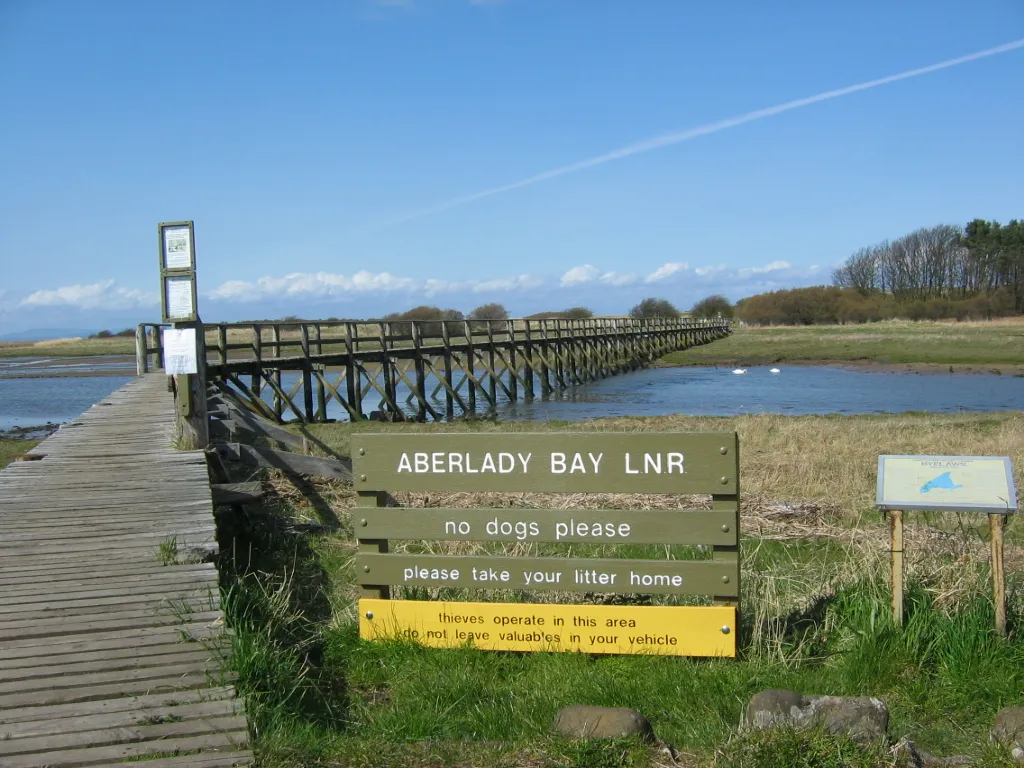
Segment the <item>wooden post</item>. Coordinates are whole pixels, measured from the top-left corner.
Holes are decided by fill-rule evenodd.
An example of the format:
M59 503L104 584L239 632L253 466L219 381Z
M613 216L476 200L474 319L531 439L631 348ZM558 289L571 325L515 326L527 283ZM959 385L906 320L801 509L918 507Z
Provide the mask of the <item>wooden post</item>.
M219 361L221 365L226 365L228 357L227 350L227 328L222 324L217 325L218 341L218 345Z
M532 341L532 320L525 320L524 354L523 355L523 371L526 388L525 396L527 400L533 400L535 396L535 372L534 349Z
M260 325L253 325L253 345L254 355L260 372L253 373L251 377L251 388L256 398L260 398L262 390L261 374L262 368L262 329Z
M179 374L174 376L176 419L179 447L183 450L194 450L205 449L209 443L209 430L207 404L205 332L202 321L174 323L174 329L195 328L196 346L197 374Z
M135 338L136 346L137 370L137 375L141 376L149 372L148 357L148 353L146 341L146 330L144 324L139 324L136 328Z
M304 419L306 423L314 422L313 389L309 326L303 322L300 328L301 349L303 357L302 379Z
M465 370L467 374L468 398L468 403L469 413L465 414L470 418L475 418L476 414L476 401L477 383L475 375L475 354L473 340L473 333L471 321L464 321L464 331L466 339L465 366Z
M452 369L453 363L449 330L447 319L441 321L443 352L443 360L444 368L443 375L446 386L445 390L446 418L450 422L454 417L454 404L452 392L453 380L453 373Z
M426 421L427 414L426 397L426 370L422 346L420 322L411 320L410 324L414 350L414 367L415 377L414 381L415 389L414 394L417 400L417 421Z
M899 510L891 510L890 515L891 562L891 580L893 619L897 626L903 626L904 604L904 557L903 542L904 538L903 521L903 513Z
M995 629L1001 635L1006 636L1006 596L1003 545L1003 532L1005 521L1005 516L1001 514L989 514L990 539L991 543L991 565L993 584L993 593L995 612Z
M345 326L346 366L346 380L347 394L351 412L359 414L361 419L364 415L362 403L362 397L361 376L358 368L355 363L355 349L353 341L353 326L358 336L358 326L350 322L346 322Z
M497 397L497 379L495 349L492 321L488 320L487 325L488 359L489 370L488 375L489 380L488 387L489 399L492 407L496 407Z
M327 422L327 417L326 413L327 397L323 380L319 375L315 381L316 391L316 408L315 421L322 422ZM318 323L313 326L315 334L315 354L319 356L323 354L322 336L321 325ZM318 369L322 375L326 375L326 367L322 366Z
M380 322L379 327L379 339L381 351L381 371L383 378L383 388L386 395L385 401L381 406L382 413L390 413L390 419L397 421L402 419L400 414L392 409L391 403L396 403L396 377L393 371L393 366L388 350L388 339L393 331L390 323Z
M386 507L388 495L383 492L358 492L354 514L356 521L356 535L358 543L358 552L372 554L389 553L389 542L385 539L379 539L371 540L359 538L359 532L362 520L359 516L359 509ZM361 572L357 574L361 587L360 596L364 598L385 599L390 599L390 586L365 582L372 581L372 575L368 578Z
M281 386L281 375L280 362L275 367L272 374L273 385L275 385L273 403L275 414L279 422L282 421L283 409L283 401L280 396ZM275 323L272 327L272 339L274 346L274 355L277 359L281 357L280 331L280 326Z
M513 401L518 400L518 380L516 374L518 371L514 320L508 320L507 323L509 343L508 350L508 364L510 369L508 377L510 394Z

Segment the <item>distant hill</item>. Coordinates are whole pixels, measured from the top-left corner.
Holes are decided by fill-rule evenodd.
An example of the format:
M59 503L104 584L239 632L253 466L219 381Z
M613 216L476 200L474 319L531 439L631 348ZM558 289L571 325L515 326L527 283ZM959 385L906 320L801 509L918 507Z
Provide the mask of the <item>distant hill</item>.
M52 339L76 337L87 337L96 331L88 329L45 328L43 329L32 329L0 336L0 342L21 342L51 340Z

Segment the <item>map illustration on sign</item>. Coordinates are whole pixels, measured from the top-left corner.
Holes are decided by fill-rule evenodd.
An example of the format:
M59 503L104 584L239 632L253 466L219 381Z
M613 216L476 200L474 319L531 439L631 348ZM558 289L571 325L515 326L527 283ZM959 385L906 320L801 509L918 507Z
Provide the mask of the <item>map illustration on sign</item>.
M921 489L921 493L926 493L936 489L953 490L961 488L964 486L955 483L951 477L950 472L945 472L924 484Z
M929 510L968 511L1009 514L1017 510L1017 499L1009 457L935 456L903 456L879 455L877 494L877 506L884 510Z

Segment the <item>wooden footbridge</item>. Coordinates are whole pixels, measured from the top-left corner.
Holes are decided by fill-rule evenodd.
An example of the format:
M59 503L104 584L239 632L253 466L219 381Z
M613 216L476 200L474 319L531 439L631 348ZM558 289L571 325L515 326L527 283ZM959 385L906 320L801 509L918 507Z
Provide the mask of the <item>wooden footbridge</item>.
M0 473L0 768L119 765L140 760L151 768L208 768L248 764L248 727L238 699L222 668L227 637L220 605L217 570L211 559L218 549L205 453L174 449L175 407L164 375L141 376L96 405Z
M64 427L0 473L0 768L99 768L143 761L152 768L211 768L249 764L249 728L225 666L229 637L220 606L214 502L237 504L258 496L251 484L229 485L222 459L347 480L352 466L344 459L308 456L304 439L271 423L292 420L304 423L332 420L327 407L350 419L446 419L496 410L501 403L540 396L648 365L668 352L717 339L729 333L728 323L685 319L610 319L411 322L261 323L198 326L199 374L175 377L176 397L166 376L148 371L163 367L160 325L141 325L137 336L139 377ZM302 452L296 453L223 440L246 430ZM208 452L176 450L177 434L188 440Z
M583 320L546 319L370 322L354 321L232 323L201 326L207 362L205 378L231 388L257 412L276 421L320 422L340 419L441 420L495 412L502 404L537 397L650 365L665 354L720 339L729 334L729 321L686 318L596 318ZM161 366L160 325L143 324L136 335L139 373Z

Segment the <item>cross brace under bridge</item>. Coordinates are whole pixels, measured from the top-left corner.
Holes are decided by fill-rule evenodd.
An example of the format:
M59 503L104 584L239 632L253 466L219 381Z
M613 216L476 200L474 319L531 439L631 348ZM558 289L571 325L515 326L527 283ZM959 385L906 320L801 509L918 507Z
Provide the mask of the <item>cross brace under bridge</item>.
M494 412L502 403L533 398L644 367L667 354L728 336L729 321L686 318L599 318L580 320L545 319L366 322L355 321L225 323L204 325L207 381L232 388L259 413L278 422L294 420L303 423L376 418L384 420L442 420ZM160 325L141 324L137 332L138 372L162 365Z

